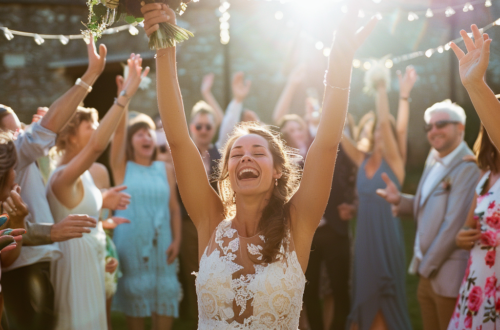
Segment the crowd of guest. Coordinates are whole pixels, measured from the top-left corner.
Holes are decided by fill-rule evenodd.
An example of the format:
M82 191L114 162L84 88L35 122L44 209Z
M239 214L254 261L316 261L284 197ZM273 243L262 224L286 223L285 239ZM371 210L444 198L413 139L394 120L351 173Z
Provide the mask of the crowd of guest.
M100 121L97 110L81 106L105 67L106 46L88 43L88 69L74 86L47 108L39 108L29 126L20 122L14 110L6 106L0 106L0 198L3 210L0 222L2 324L7 329L111 329L111 310L124 313L129 330L144 329L147 316L152 318L153 329L172 329L175 317L191 321L195 329L198 316L195 276L205 247L199 246L198 232L181 198L172 157L161 119L129 114L129 104L149 68L143 69L140 55L132 54L127 62L127 74L116 79L118 93L114 103ZM411 329L406 296L406 266L401 216L412 217L418 226L409 273L419 276L418 297L425 329L494 329L500 325L500 284L496 251L500 226L500 159L497 147L500 143L500 104L484 80L489 58L490 39L472 25L473 40L462 30L467 52L451 44L460 62L460 76L483 123L473 152L464 141L466 114L460 106L447 100L430 105L424 114L425 130L431 149L415 195L401 194L401 188L405 182L411 92L418 78L416 70L410 66L399 77L399 99L396 119L391 115L388 98L389 70L377 65L367 73L366 90L373 95L376 112L366 113L356 125L352 116L347 117L332 182L332 189L324 215L315 233L305 275L307 280L299 329ZM217 193L217 165L230 134L242 121L265 125L253 111L244 108L244 101L251 92L251 82L239 71L232 80L232 100L224 112L212 93L213 73L204 77L201 87L203 97L190 112L188 126L190 136L201 157L207 177ZM290 114L292 101L306 74L305 66L298 66L291 74L274 110L272 123L288 145L296 149L296 166L305 167L304 160L315 140L322 114L319 100L310 97L305 100L303 114ZM96 161L106 150L111 143L109 169ZM354 240L351 234L349 221L357 218ZM183 172L196 165L185 162Z

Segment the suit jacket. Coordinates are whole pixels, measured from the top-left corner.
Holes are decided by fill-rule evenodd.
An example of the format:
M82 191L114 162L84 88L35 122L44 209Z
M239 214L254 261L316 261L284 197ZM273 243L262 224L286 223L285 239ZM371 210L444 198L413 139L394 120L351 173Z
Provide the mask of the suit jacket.
M464 156L473 154L469 147L463 147L449 164L435 185L423 201L421 194L423 184L435 162L431 153L427 161L426 166L415 196L403 195L398 208L398 215L413 215L417 223L417 233L423 258L421 261L413 257L410 267L410 272L416 273L431 280L431 284L435 292L439 295L447 297L457 297L467 264L469 252L458 248L455 242L456 235L464 224L474 196L475 188L479 179L480 171L475 163L463 160Z
M332 188L326 209L325 208L324 218L329 226L333 228L338 235L345 236L349 236L349 221L345 221L341 220L339 215L338 206L344 203L353 204L356 199L356 193L355 189L356 181L357 167L344 152L340 145L338 154L333 177Z

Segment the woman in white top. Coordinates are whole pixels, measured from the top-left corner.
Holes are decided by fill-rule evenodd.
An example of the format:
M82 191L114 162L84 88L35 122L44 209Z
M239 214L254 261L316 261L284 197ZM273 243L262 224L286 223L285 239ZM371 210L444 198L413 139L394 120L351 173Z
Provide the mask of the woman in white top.
M267 128L254 124L244 124L234 132L226 144L221 162L219 182L220 197L209 184L200 154L189 136L176 71L176 47L157 50L157 79L159 108L174 162L179 190L186 208L198 232L200 267L197 283L199 314L199 329L297 329L305 281L304 272L307 267L312 238L323 214L328 200L337 152L346 116L352 63L354 53L374 27L376 20L372 18L367 28L355 33L358 9L354 0L353 7L341 23L334 42L330 59L330 72L326 77L326 89L323 114L316 138L308 153L300 186L297 170L291 163L291 156L281 140ZM149 36L159 28L159 23L166 22L175 24L175 13L165 4L153 3L141 7L145 17L145 30Z
M56 141L56 147L61 153L61 164L50 177L47 188L47 198L56 223L64 219L68 214L83 213L98 219L103 202L102 194L95 185L88 170L106 148L124 111L124 107L135 93L141 80L141 58L133 55L128 61L130 73L124 85L124 89L99 125L96 109L80 108L67 126L60 132ZM51 277L55 290L55 307L57 315L57 329L107 329L104 280L105 235L101 224L96 228L91 229L91 233L81 238L59 244L63 257L52 264ZM149 68L145 68L142 77L148 73Z

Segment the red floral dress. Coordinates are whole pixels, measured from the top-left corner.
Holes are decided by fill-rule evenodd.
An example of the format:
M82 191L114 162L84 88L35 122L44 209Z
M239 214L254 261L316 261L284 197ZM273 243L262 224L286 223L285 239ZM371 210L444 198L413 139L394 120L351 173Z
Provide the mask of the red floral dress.
M500 252L497 257L497 248L500 244L500 181L499 179L486 194L480 195L490 175L489 171L481 179L476 189L478 195L475 215L482 232L481 238L472 249L463 282L460 289L454 313L447 330L457 329L462 330L466 329L481 330L500 329Z

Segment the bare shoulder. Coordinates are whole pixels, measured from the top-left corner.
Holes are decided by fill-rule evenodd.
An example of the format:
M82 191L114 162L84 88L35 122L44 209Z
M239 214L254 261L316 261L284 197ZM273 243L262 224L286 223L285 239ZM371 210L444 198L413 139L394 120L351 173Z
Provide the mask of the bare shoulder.
M89 171L96 185L99 189L103 189L111 187L110 186L110 179L109 172L105 165L97 162L93 163L89 169Z

